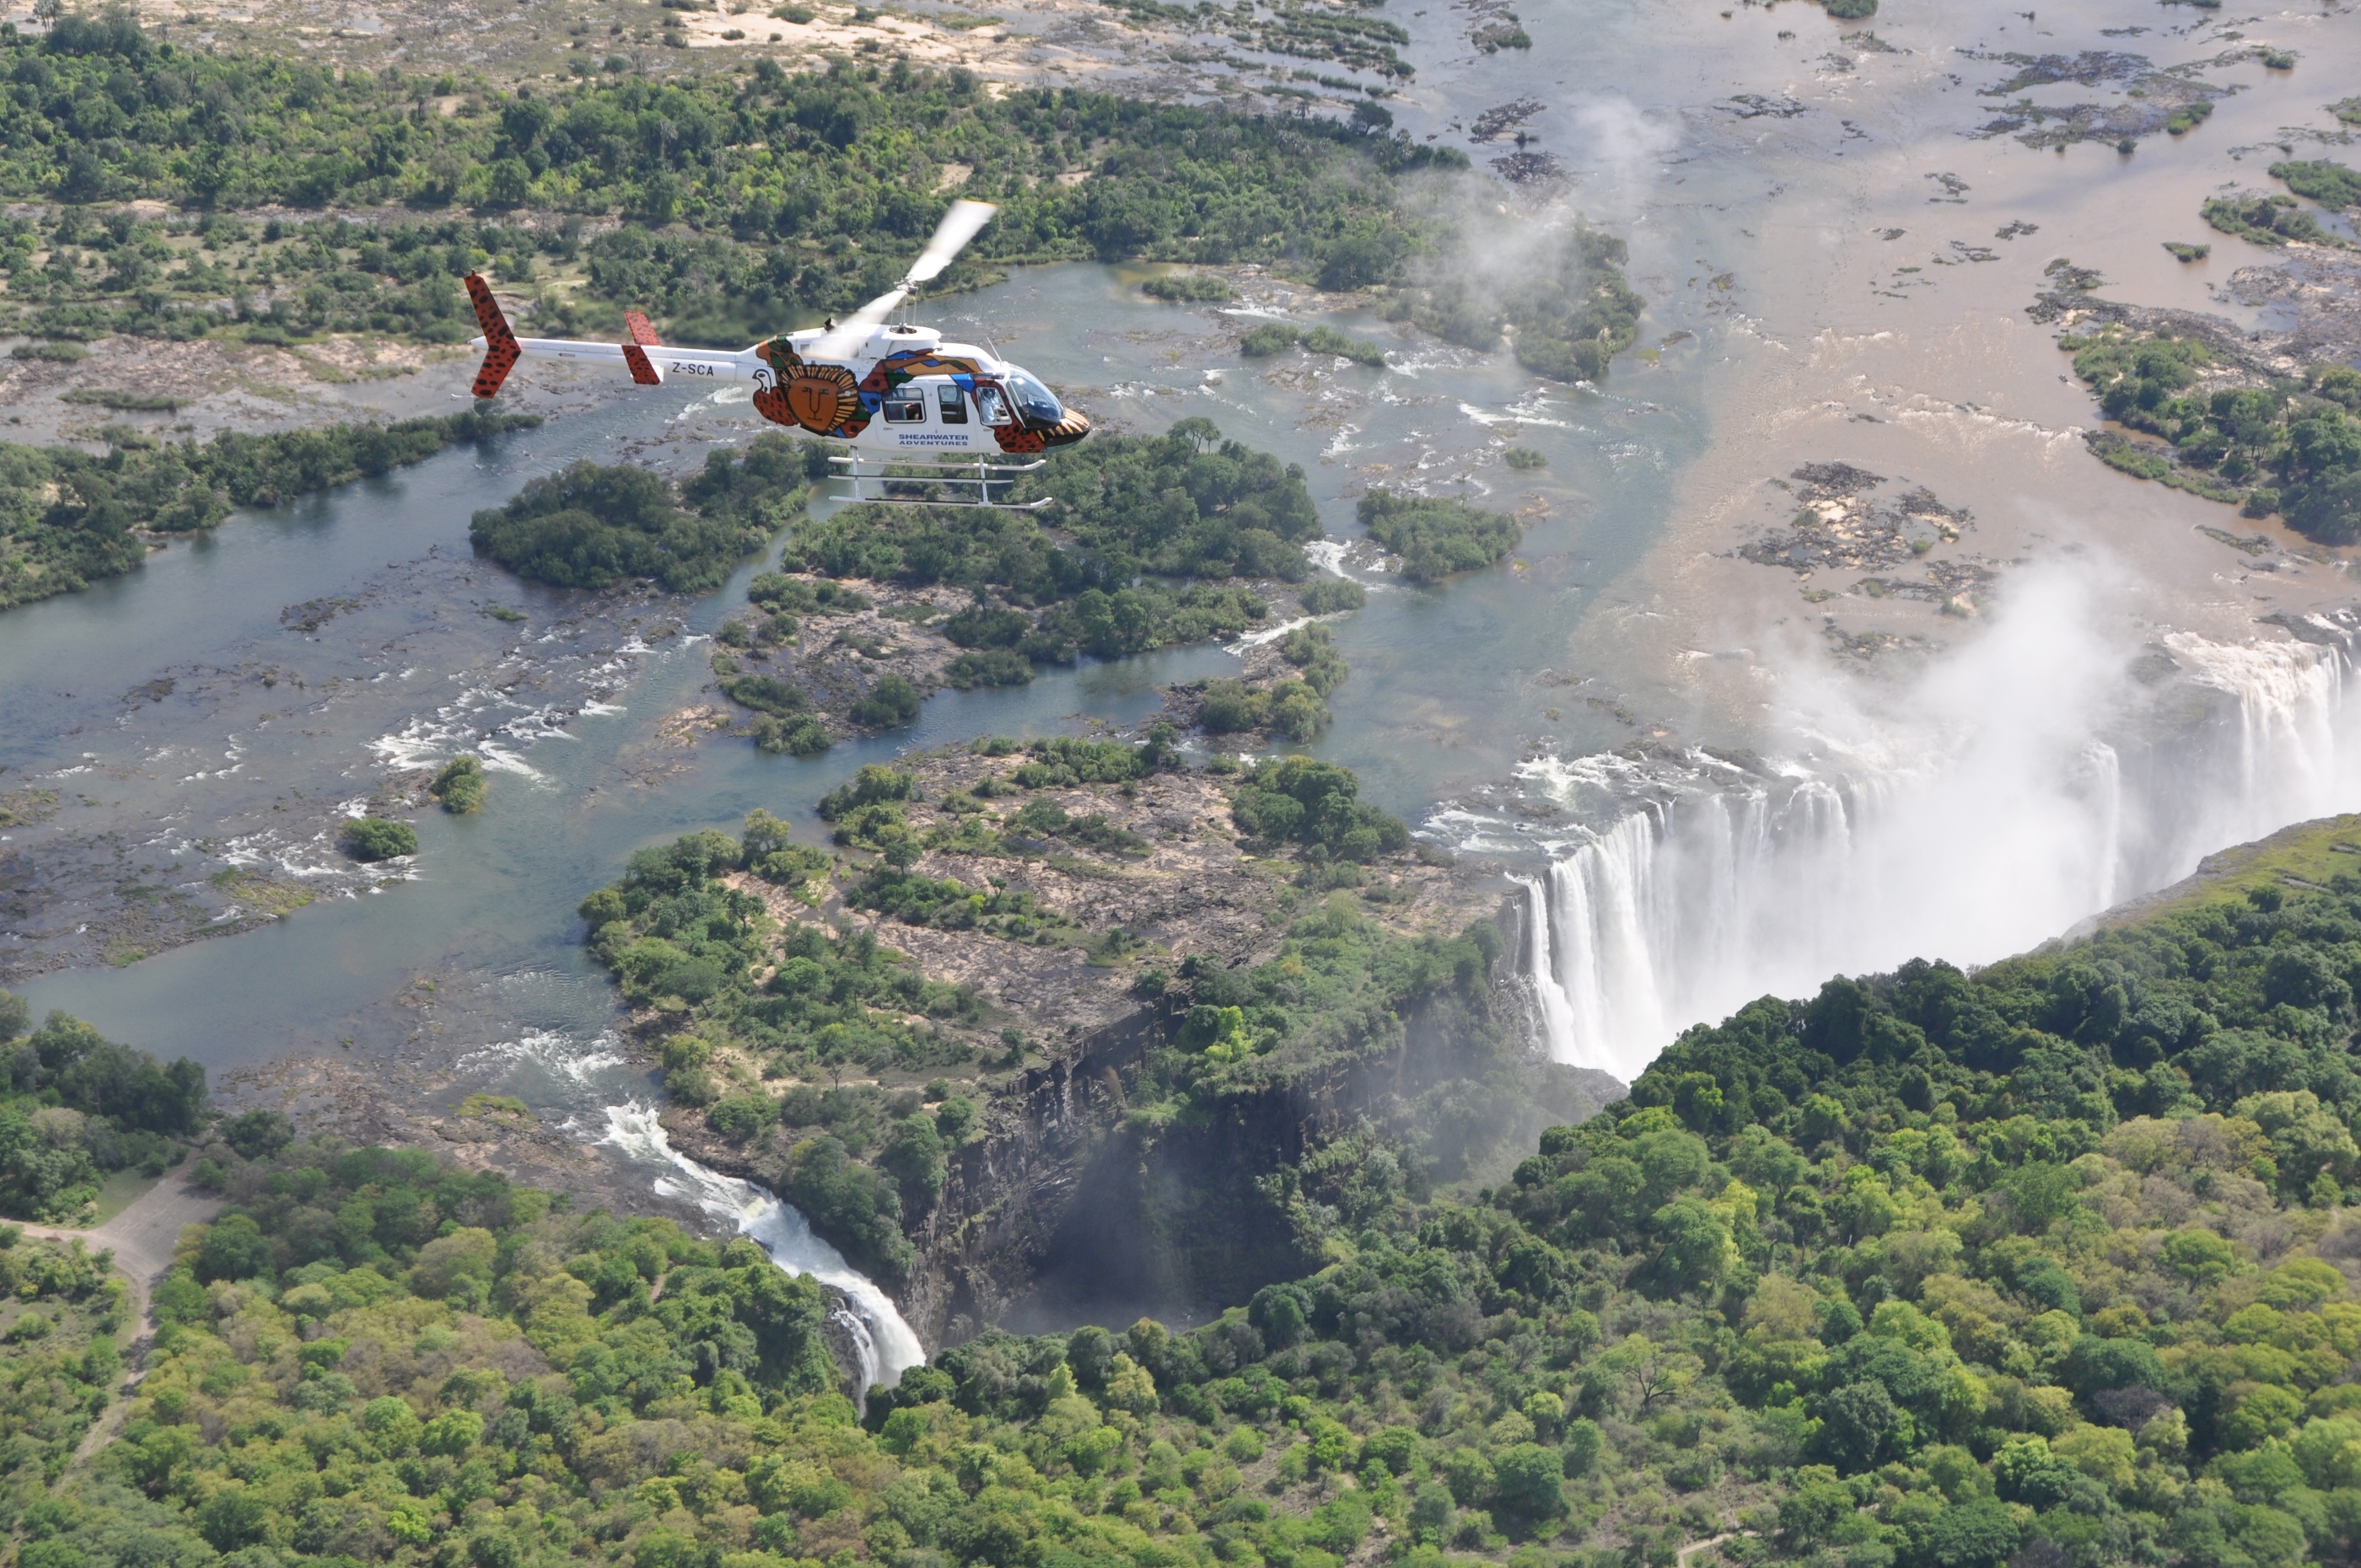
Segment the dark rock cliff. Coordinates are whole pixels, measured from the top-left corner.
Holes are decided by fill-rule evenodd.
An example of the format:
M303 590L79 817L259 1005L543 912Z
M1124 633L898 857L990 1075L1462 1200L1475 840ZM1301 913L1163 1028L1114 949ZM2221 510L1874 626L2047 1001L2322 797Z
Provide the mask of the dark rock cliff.
M1543 1061L1532 1047L1522 976L1517 971L1521 901L1506 900L1496 916L1504 953L1477 993L1430 996L1388 1038L1353 1055L1335 1054L1169 1121L1137 1114L1135 1092L1154 1052L1167 1044L1180 1020L1146 1008L1082 1037L997 1094L980 1134L957 1151L939 1198L910 1234L918 1251L905 1279L884 1282L930 1350L994 1327L1031 1332L1091 1321L1124 1326L1144 1314L1185 1325L1246 1300L1262 1285L1316 1270L1325 1260L1301 1236L1290 1204L1318 1199L1302 1190L1299 1174L1308 1160L1356 1135L1401 1154L1411 1185L1500 1180L1546 1124L1584 1118L1623 1092L1609 1075ZM692 1112L666 1115L677 1146L717 1168L762 1183L776 1179L767 1162L714 1135Z
M1479 995L1429 998L1376 1048L1323 1060L1163 1124L1134 1114L1133 1091L1150 1053L1165 1043L1179 1020L1146 1010L1093 1034L998 1100L984 1136L961 1150L940 1199L917 1234L919 1256L898 1297L906 1317L930 1345L961 1341L989 1325L1027 1332L1095 1321L1123 1326L1146 1312L1183 1323L1245 1301L1262 1285L1317 1269L1324 1260L1301 1240L1289 1204L1303 1196L1290 1177L1318 1151L1361 1131L1406 1154L1414 1181L1500 1179L1546 1124L1585 1117L1622 1091L1609 1075L1547 1063L1532 1055L1515 961L1504 956ZM1521 907L1511 901L1498 917L1510 937Z

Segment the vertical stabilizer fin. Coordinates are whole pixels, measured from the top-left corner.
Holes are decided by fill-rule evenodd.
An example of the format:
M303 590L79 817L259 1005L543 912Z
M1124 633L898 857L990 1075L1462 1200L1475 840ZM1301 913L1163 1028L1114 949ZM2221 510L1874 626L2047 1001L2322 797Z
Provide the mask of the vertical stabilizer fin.
M631 340L622 345L624 357L634 381L642 385L651 386L663 384L663 374L645 352L646 347L661 346L661 341L645 314L637 311L626 311L625 321Z
M470 272L464 280L486 342L485 356L474 380L473 394L478 400L493 399L520 358L522 352L487 281L478 274Z

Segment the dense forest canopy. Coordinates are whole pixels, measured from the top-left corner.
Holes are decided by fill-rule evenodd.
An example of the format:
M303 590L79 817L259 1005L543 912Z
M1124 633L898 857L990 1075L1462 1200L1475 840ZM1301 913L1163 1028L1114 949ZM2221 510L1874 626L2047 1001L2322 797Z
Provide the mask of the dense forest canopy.
M1282 1189L1320 1263L1185 1332L1152 1321L1028 1338L987 1332L854 1405L825 1348L825 1298L743 1244L696 1241L660 1221L616 1222L414 1155L265 1138L204 1167L233 1205L190 1241L157 1302L167 1324L120 1439L49 1497L18 1486L12 1521L34 1568L312 1562L1099 1568L1488 1562L1524 1568L1669 1567L1685 1546L1717 1538L1723 1561L1938 1568L2126 1563L2284 1566L2348 1559L2361 1541L2361 1234L2343 1213L2356 1171L2354 984L2361 970L2361 879L2199 900L2135 927L1969 976L1938 963L1828 983L1808 1003L1765 1000L1684 1036L1609 1113L1551 1132L1499 1190L1436 1195L1380 1139L1356 1134L1309 1153ZM1258 1059L1251 988L1176 1036L1216 1073ZM762 826L709 851L794 874L812 864ZM904 799L882 770L830 806L837 819ZM684 846L634 870L651 887L697 874ZM966 1135L974 1109L950 1102L927 1135Z
M1466 171L1459 153L1414 144L1373 107L1347 119L1257 117L1060 88L995 94L971 74L895 63L790 76L764 59L748 70L661 81L628 76L500 93L473 82L447 115L438 96L457 84L184 48L150 39L126 15L67 18L43 38L0 45L0 195L69 203L51 217L0 217L0 266L32 332L82 340L115 331L184 337L231 327L268 342L357 330L457 343L474 332L457 277L488 266L506 289L533 290L550 263L583 272L584 291L544 295L535 318L561 330L612 330L626 305L648 309L673 341L732 345L852 306L887 288L956 193L1002 207L941 287L968 288L1010 262L1088 259L1268 264L1332 290L1400 289L1398 315L1488 349L1515 323L1520 358L1542 375L1594 380L1635 334L1640 301L1622 281L1620 243L1584 229L1548 247L1502 300L1480 303L1451 280L1460 270L1450 227L1429 214L1417 175ZM82 208L138 198L178 203L190 215L168 221ZM248 221L239 212L283 205L321 216ZM354 222L338 212L391 207L420 215Z

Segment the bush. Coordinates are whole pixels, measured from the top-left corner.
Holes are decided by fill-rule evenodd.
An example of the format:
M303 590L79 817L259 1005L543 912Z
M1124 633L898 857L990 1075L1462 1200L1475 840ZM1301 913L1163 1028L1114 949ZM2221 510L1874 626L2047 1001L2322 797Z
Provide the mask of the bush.
M671 484L637 465L598 466L584 460L553 476L533 480L504 507L476 512L469 530L474 551L523 577L563 587L603 589L631 579L652 580L675 592L701 593L719 587L744 556L763 547L772 529L715 503L696 517L679 508Z
M805 714L790 718L767 717L755 722L753 737L757 749L766 754L786 754L801 757L817 756L828 751L832 743L825 726L816 716Z
M945 679L955 688L963 690L980 687L1002 687L1027 685L1034 677L1031 662L1009 650L997 649L987 652L961 653L947 667Z
M230 1118L222 1124L221 1136L241 1157L251 1160L268 1158L293 1141L295 1130L291 1121L280 1112L258 1108Z
M1173 302L1225 302L1233 297L1233 291L1224 280L1212 273L1165 273L1142 283L1142 291L1152 298Z
M1538 469L1546 466L1547 460L1543 454L1534 449L1520 445L1511 445L1503 453L1504 461L1510 468L1521 471Z
M1241 354L1247 357L1264 357L1275 356L1297 345L1301 336L1299 329L1287 323L1272 322L1258 325L1245 334L1239 345Z
M776 614L823 616L854 614L871 609L870 598L834 581L800 579L780 573L763 573L754 577L749 586L749 601Z
M1339 576L1323 576L1310 585L1302 593L1301 602L1306 614L1323 615L1363 608L1367 602L1367 590L1359 582Z
M419 847L415 830L407 823L374 817L366 817L347 821L340 833L344 846L352 858L368 863L416 854Z
M707 1121L715 1132L733 1140L743 1140L777 1120L776 1104L768 1095L751 1093L726 1097L716 1102L708 1109Z
M1357 799L1357 779L1349 770L1297 755L1259 763L1242 783L1233 800L1233 818L1246 833L1268 840L1313 847L1340 859L1365 861L1406 848L1409 830L1400 821Z
M480 808L485 796L487 779L479 761L473 756L462 755L446 763L437 773L429 786L429 795L439 800L445 812L456 815L470 814Z
M915 719L920 709L921 695L916 685L906 677L896 673L887 673L851 707L851 716L854 722L872 727L883 728L904 724Z
M723 679L719 684L723 694L738 704L774 717L785 718L807 713L811 706L808 693L797 684L783 677L765 675L745 675Z
M1302 339L1303 346L1314 353L1342 356L1364 365L1382 367L1386 361L1386 351L1380 345L1354 337L1324 325L1312 328Z
M2361 174L2349 167L2323 159L2307 161L2294 160L2275 163L2268 168L2270 175L2286 182L2291 191L2334 211L2361 204Z

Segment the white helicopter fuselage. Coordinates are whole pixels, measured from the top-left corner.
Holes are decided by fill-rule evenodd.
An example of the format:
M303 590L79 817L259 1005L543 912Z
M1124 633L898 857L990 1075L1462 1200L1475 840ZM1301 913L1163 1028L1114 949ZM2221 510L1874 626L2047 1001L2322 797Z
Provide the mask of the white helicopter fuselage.
M992 505L995 477L1040 466L1044 451L1084 439L1092 425L1023 368L972 345L946 344L938 331L889 320L917 286L939 275L997 211L991 203L955 198L902 281L844 321L771 337L736 353L665 347L642 313L624 313L630 340L618 344L515 336L485 278L471 272L464 280L484 335L475 341L485 352L473 386L478 400L492 399L521 358L536 357L617 366L640 385L656 386L672 377L751 382L752 406L765 420L845 445L830 462L847 467L858 497L863 477L900 481L911 468L961 469L957 483L973 486L978 503Z
M756 411L773 422L836 442L869 456L906 453L910 457L1030 455L1081 440L1091 430L1088 419L1064 406L1029 371L974 345L946 342L935 329L904 325L883 326L845 360L807 360L803 356L827 334L824 328L797 330L735 352L664 346L636 319L633 343L514 337L518 356L615 367L644 386L673 380L750 386ZM474 343L489 351L487 337Z

